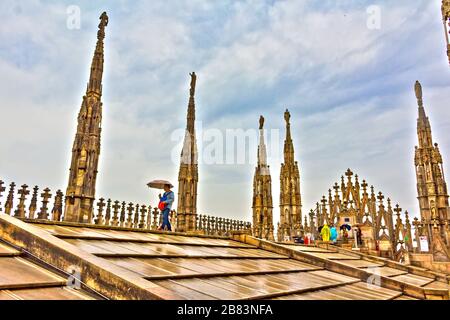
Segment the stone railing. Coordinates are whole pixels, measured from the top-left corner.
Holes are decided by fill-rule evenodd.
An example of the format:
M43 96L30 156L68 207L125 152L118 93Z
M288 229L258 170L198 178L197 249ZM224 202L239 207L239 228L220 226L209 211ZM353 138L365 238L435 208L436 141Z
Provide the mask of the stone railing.
M205 234L212 235L227 235L231 233L231 231L247 231L251 232L251 223L247 222L229 219L204 215L197 215L196 222L196 230L201 230L205 232Z
M13 182L9 185L9 189L6 188L4 182L0 179L0 212L21 219L59 222L64 220L64 195L61 190L57 190L53 196L51 189L47 188L42 190L37 186L32 189L27 185L23 185L16 190L17 185ZM90 224L94 225L146 230L158 230L162 223L163 219L161 211L156 207L148 205L122 201L114 201L110 199L100 198L96 204L96 209ZM223 218L204 215L196 215L195 230L189 230L198 234L218 236L229 236L234 231L251 231L251 223ZM172 210L169 217L172 227L172 231L177 231L177 227L178 215L176 211ZM7 193L4 205L2 203L6 191Z

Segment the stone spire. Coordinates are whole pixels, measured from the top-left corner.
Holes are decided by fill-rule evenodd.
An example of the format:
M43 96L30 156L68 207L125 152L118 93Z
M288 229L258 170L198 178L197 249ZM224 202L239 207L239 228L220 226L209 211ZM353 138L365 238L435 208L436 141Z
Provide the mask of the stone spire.
M252 207L253 213L253 235L256 237L273 241L274 239L273 210L272 191L270 169L267 163L267 153L264 138L264 117L260 116L260 125L259 129L260 133L260 139L258 149L258 162L255 171L253 186L253 203Z
M293 143L291 133L291 125L290 121L291 117L289 110L286 110L284 117L286 122L286 139L284 145L284 162L281 166L280 181L280 227L278 231L278 240L282 241L287 238L292 241L294 236L300 236L302 231L302 217L301 206L302 208L300 189L300 177L298 164L295 160Z
M197 203L198 168L198 154L195 129L195 94L197 77L194 71L191 75L190 96L188 108L187 121L187 125L183 147L181 155L181 160L179 174L178 205L177 209L178 215L178 221L177 225L178 231L185 232L194 231L196 225Z
M429 119L426 115L423 100L422 88L418 80L415 85L415 91L419 108L418 112L417 131L419 144L415 149L415 163L418 197L421 217L426 226L425 231L430 243L430 247L435 257L441 260L449 260L448 252L435 252L434 248L449 247L450 243L447 242L449 230L446 224L450 218L449 214L450 212L448 198L448 193L443 170L443 160L437 143L433 145L432 133Z
M99 159L101 136L102 106L101 98L102 96L102 82L104 59L104 47L105 29L110 21L105 11L100 17L99 31L97 37L97 43L91 67L90 78L87 87L86 95L84 96L78 118L78 123L77 130L72 150L72 156L69 179L66 195L66 201L64 217L64 221L75 222L91 223L92 219Z

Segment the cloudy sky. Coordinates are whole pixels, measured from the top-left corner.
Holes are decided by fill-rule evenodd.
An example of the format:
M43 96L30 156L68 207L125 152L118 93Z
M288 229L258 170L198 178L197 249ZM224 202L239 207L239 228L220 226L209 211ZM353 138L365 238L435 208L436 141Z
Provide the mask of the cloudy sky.
M413 86L416 79L423 83L426 108L431 120L434 135L444 155L446 173L450 176L450 107L450 72L447 61L439 0L371 0L213 1L207 0L101 1L1 0L0 5L0 176L4 181L66 189L71 149L76 127L76 118L87 83L90 63L95 46L98 18L102 11L107 11L110 17L105 44L104 110L102 150L97 195L125 201L155 203L156 193L145 188L145 183L154 178L177 180L178 165L171 155L179 153L178 142L172 139L173 132L185 126L190 72L197 71L197 118L205 132L257 128L259 115L264 114L268 129L280 130L280 139L284 138L283 112L288 107L291 111L296 157L300 164L303 211L307 212L349 167L410 212L417 214L413 153L417 139L415 132L417 109ZM250 220L254 163L240 164L200 165L199 213ZM273 183L274 206L278 207L280 155L275 152L269 156ZM72 22L77 9L81 12L79 29ZM374 5L380 10L380 21L371 13ZM281 145L282 141L268 141L272 145ZM274 209L275 223L279 213Z

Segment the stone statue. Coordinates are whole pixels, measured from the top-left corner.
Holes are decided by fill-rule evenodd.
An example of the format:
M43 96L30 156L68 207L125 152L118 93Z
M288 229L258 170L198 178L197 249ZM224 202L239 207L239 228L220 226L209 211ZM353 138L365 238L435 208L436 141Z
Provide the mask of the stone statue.
M291 116L289 110L287 109L285 113L285 119L287 124L291 123L290 122L290 120Z
M416 96L418 100L422 100L423 95L422 92L422 87L419 81L416 81L415 88L415 90Z
M101 20L100 25L99 23L99 28L101 29L107 26L108 26L109 20L109 18L106 12L103 12L99 19Z
M197 77L195 72L194 72L190 74L191 78L191 85L190 90L191 96L194 96L195 95L196 85Z
M264 127L265 120L263 116L260 116L260 121L259 119L260 125L259 129L262 130Z

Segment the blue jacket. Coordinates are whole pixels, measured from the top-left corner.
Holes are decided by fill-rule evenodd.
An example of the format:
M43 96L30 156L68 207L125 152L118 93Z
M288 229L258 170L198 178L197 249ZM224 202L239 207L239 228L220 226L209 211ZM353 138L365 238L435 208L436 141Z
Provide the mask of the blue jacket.
M165 192L163 196L162 196L160 200L165 203L167 204L166 209L167 209L171 210L173 202L174 202L175 198L173 191L167 191L169 192Z
M332 227L331 230L331 235L330 237L332 241L338 240L337 239L338 235L337 231L335 227Z

